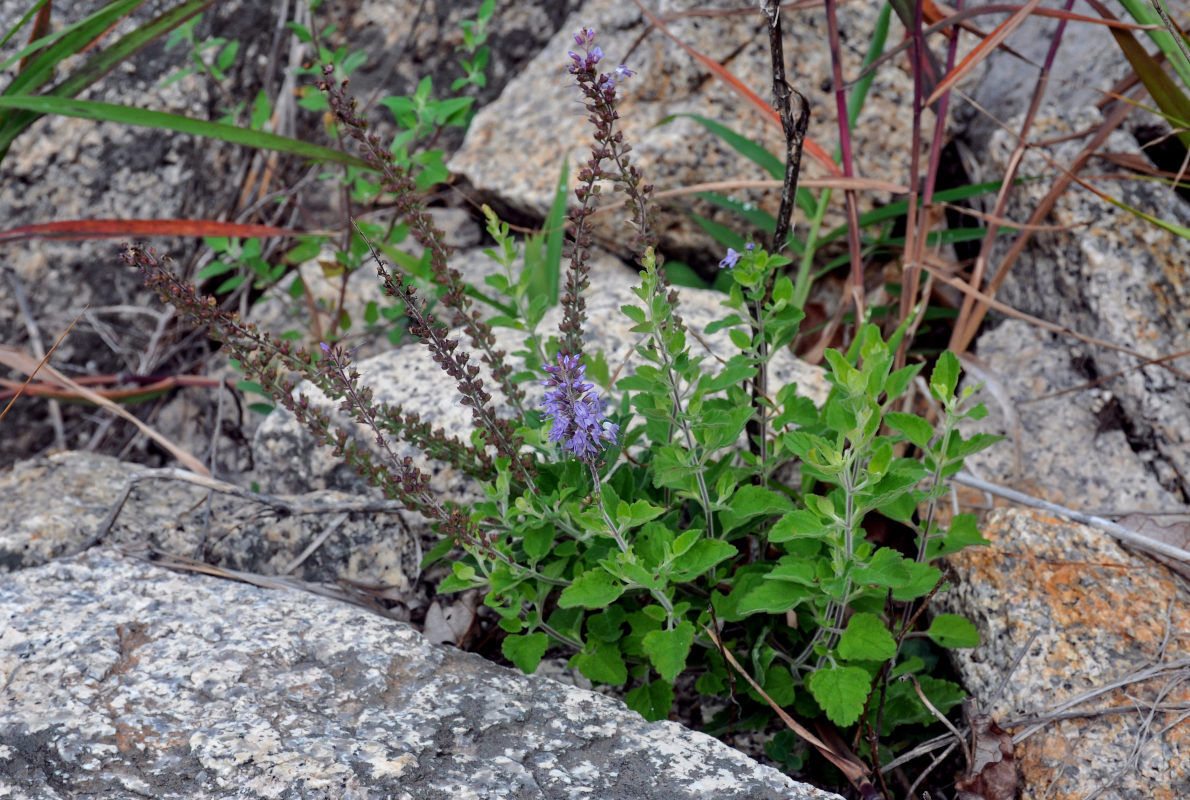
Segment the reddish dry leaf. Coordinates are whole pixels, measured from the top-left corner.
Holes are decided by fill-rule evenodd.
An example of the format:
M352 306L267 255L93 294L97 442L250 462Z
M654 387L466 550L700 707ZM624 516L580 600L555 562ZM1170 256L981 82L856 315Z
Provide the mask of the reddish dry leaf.
M1014 747L1011 735L999 727L988 714L976 714L969 719L973 741L973 762L970 775L956 784L956 800L1014 800L1019 789L1019 777L1014 759Z
M972 70L1003 42L1008 35L1023 23L1037 6L1041 0L1027 0L1015 13L1002 23L967 55L935 88L926 101L926 105L933 105L941 95L950 90L958 81Z
M78 240L119 237L173 236L286 237L295 237L305 232L291 229L259 224L225 222L216 220L174 219L78 219L26 225L0 231L0 242L36 238L46 238L64 240Z

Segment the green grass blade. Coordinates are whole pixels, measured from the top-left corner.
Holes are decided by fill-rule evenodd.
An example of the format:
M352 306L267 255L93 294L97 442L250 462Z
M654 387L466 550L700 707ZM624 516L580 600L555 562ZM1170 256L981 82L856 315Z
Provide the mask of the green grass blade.
M695 214L691 214L692 219L718 242L725 247L729 247L738 251L742 251L746 244L746 240L732 229L718 223Z
M875 74L874 70L868 73L868 67L882 55L885 46L890 25L891 13L891 5L885 4L880 13L874 28L870 45L861 68L861 77L854 85L847 99L848 125L853 127L864 104Z
M1190 100L1167 73L1161 64L1149 54L1131 32L1112 28L1111 32L1121 50L1133 68L1155 102L1175 130L1178 138L1185 146L1190 147Z
M722 124L696 114L685 113L669 116L657 124L665 124L679 117L692 119L723 140L739 153L767 171L774 179L781 180L784 175L784 165L782 161L759 144L733 131Z
M122 62L156 38L176 27L213 4L216 0L190 0L166 12L127 35L89 60L54 88L49 94L55 96L72 97L97 81ZM36 113L24 112L6 119L0 130L0 155L5 154L13 141L41 115Z
M51 78L56 65L66 58L79 52L94 41L121 18L129 14L146 0L115 0L106 6L80 21L58 32L38 39L0 65L0 70L6 69L30 54L41 51L13 80L5 90L4 95L28 94Z
M982 195L991 194L999 191L1001 184L998 180L977 184L973 184L936 192L934 196L934 202L955 202ZM873 210L859 216L860 229L904 216L907 212L908 204L904 199ZM846 225L842 225L833 229L819 240L820 245L842 237L847 231ZM1040 179L1037 177L1023 177L1014 180L1014 186L1030 181ZM922 197L917 199L920 205Z
M127 35L91 59L51 91L54 96L71 97L92 84L112 69L158 37L172 30L187 20L211 6L217 0L190 0L164 13Z
M1152 26L1148 33L1150 37L1173 66L1184 86L1190 87L1190 62L1158 14L1153 8L1150 0L1120 0L1121 4L1137 23Z
M17 32L29 22L49 0L38 0L30 9L0 40L0 49L4 48ZM12 62L12 58L0 67L0 72ZM14 58L19 58L19 55Z
M744 218L749 224L766 232L772 234L776 226L776 219L753 204L739 201L714 192L700 192L693 195L714 205L737 214Z
M270 133L220 123L204 121L169 113L70 98L38 96L0 97L0 109L13 108L72 117L180 132L260 149L282 152L317 161L340 163L369 169L368 164L359 158L337 150Z

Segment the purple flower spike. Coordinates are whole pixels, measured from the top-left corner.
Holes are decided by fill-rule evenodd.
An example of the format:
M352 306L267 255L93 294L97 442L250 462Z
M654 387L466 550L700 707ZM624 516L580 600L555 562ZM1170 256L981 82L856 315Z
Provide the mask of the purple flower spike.
M557 366L549 365L542 367L551 377L542 383L548 390L541 405L553 423L548 439L554 442L561 442L564 449L569 450L582 460L592 463L608 443L616 444L619 431L618 426L606 419L601 409L598 395L593 385L585 380L585 365L579 364L579 356L559 354Z
M718 265L720 269L731 269L735 267L741 257L740 253L729 247L725 258L720 261Z

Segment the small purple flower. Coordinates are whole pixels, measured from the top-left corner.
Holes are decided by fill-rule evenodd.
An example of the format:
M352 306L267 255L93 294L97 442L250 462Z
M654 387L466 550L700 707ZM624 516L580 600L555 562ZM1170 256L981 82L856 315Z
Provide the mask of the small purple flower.
M595 31L584 27L581 31L573 36L577 44L584 49L585 56L575 51L568 51L568 55L573 62L568 71L573 74L586 70L593 71L598 63L604 58L604 53L598 45L591 47L590 43L595 39Z
M593 462L606 443L616 444L619 427L606 419L601 409L599 397L592 384L585 380L585 365L579 364L579 356L559 354L557 358L558 364L542 367L551 377L542 383L548 390L541 405L553 423L549 437L552 442L561 442L564 449L568 450L584 461Z
M620 82L636 74L636 72L628 68L624 65L620 65L609 74L602 76L603 80L600 84L600 88L606 92L612 90Z
M720 269L731 269L735 267L741 257L740 253L729 247L725 258L720 261L718 265Z

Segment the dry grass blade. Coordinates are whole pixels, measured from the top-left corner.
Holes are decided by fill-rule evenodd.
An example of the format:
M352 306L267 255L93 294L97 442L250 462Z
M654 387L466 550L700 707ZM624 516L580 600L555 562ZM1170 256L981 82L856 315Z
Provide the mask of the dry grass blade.
M32 369L21 369L20 371L26 372L27 378L20 388L16 390L9 402L0 414L1 421L25 389L33 380L42 367L46 365L50 357L72 329L82 315L80 313L63 332L48 351Z
M946 92L953 88L957 83L977 66L1004 41L1006 37L1022 24L1039 4L1041 0L1029 0L995 29L962 60L959 65L941 80L927 99L926 106L932 105Z
M1063 19L1052 35L1050 46L1033 92L1003 178L992 214L997 217L1004 216L1010 192L1014 185L1016 176L1024 157L1026 143L1047 88L1050 73L1065 31L1066 23ZM978 253L970 282L974 287L982 286L990 255L998 232L998 225L993 222L989 226ZM972 317L973 297L967 296L963 301L952 338L952 344L960 331L965 330L964 323ZM1074 0L1068 0L1067 5L1068 9ZM1005 266L1000 272L1007 271ZM1032 219L1030 224L1037 224ZM955 351L961 353L962 348Z
M1145 552L1153 557L1162 556L1190 566L1190 552L1167 542L1162 538L1143 534L1106 519L1082 513L976 477L960 471L952 478L954 482L996 495L1017 503L1063 516L1073 521L1096 528L1107 533L1123 544Z
M1092 137L1067 168L1063 168L1048 192L1036 206L1019 234L1003 258L985 293L988 301L978 303L971 309L968 317L959 316L948 348L961 354L970 345L997 291L1011 271L1012 266L1024 251L1032 236L1031 227L1041 224L1053 209L1058 200L1075 180L1075 173L1080 171L1115 129L1120 126L1131 112L1132 107L1125 103L1113 110ZM971 99L966 98L990 119L996 119Z
M156 566L179 571L190 572L241 582L262 588L277 590L297 590L355 605L380 616L399 621L408 621L405 615L390 612L367 598L334 586L304 581L288 576L271 576L219 567L186 557L158 550L150 546L116 546L116 550L127 556L146 561Z
M951 276L950 271L945 265L940 265L932 259L926 259L923 263L923 267L941 281L975 298L986 309L994 309L1013 317L1030 323L1049 331L1073 338L1083 342L1126 354L1143 360L1146 366L1150 364L1159 366L1180 377L1190 380L1190 375L1169 365L1170 357L1154 358L1128 348L1103 340L1081 334L1067 327L1053 323L1018 310L979 291L963 280Z
M142 433L157 443L188 469L205 476L210 476L207 468L196 458L183 450L115 403L61 373L43 361L39 363L26 353L13 348L0 347L0 363L13 369L29 374L31 379L34 374L43 367L55 380L89 401L108 410L133 424Z

